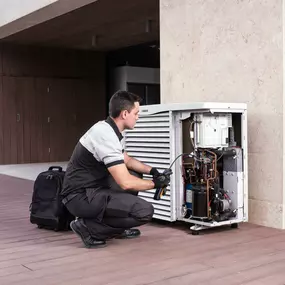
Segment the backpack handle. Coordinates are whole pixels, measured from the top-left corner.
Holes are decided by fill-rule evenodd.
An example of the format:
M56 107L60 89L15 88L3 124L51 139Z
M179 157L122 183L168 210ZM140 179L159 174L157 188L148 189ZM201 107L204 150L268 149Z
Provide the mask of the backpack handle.
M53 170L57 169L59 172L62 172L62 167L58 166L50 166L48 170L50 171Z

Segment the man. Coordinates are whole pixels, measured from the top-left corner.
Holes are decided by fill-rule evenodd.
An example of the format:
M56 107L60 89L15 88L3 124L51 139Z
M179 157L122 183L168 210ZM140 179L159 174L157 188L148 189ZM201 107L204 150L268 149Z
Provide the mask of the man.
M81 137L74 150L66 170L62 193L64 197L63 202L67 208L77 219L70 224L71 228L82 240L85 246L89 248L102 247L106 245L106 240L116 237L123 238L130 238L140 236L140 230L131 228L142 225L150 221L154 212L152 204L130 193L131 191L135 194L139 191L143 191L156 188L164 187L170 183L170 177L159 173L157 169L144 164L131 157L123 150L121 142L123 137L121 133L126 129L133 129L138 118L140 97L127 91L118 91L112 97L109 103L109 116L106 121L101 121L95 124ZM153 175L153 180L142 179L132 175L129 171L135 171L139 173Z

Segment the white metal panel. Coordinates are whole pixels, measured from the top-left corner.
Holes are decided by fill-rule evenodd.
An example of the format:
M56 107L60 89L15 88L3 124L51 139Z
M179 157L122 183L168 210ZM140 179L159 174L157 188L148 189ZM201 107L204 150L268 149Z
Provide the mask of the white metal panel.
M133 130L126 130L124 133L124 149L130 156L135 158L144 163L153 167L157 167L160 172L168 168L171 162L172 154L172 131L173 133L172 124L172 112L167 111L159 114L147 115L141 115ZM152 203L154 207L154 218L170 221L175 221L176 216L173 205L174 205L173 200L174 193L168 188L165 195L160 201L153 200L155 189L139 192L139 196L147 201ZM151 175L144 175L144 179L151 179Z
M244 188L243 195L244 206L243 213L244 221L247 222L248 220L248 198L249 200L248 191L248 129L247 114L247 110L245 110L242 115L242 120L241 124L242 128L242 141L243 157L244 161L243 162L243 190Z
M212 113L213 112L230 112L228 113L242 112L247 109L247 105L244 103L234 103L214 102L194 102L190 103L180 103L162 104L158 104L141 106L140 109L141 114L147 115L156 114L163 112L170 111L179 111L177 112L190 111L203 112L208 111Z
M195 114L195 123L194 127L195 131L195 143L197 147L204 148L209 148L228 147L229 143L228 138L229 131L229 127L232 127L232 118L231 114L226 113L222 113L214 115L206 113L200 114Z

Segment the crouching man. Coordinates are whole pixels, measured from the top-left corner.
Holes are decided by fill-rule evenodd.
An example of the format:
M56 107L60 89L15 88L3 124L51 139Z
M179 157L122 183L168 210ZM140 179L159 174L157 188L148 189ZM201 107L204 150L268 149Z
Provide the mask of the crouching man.
M119 91L112 96L109 105L109 116L105 121L101 121L95 124L81 137L74 150L67 167L62 189L63 201L67 208L77 219L70 224L72 230L79 236L86 247L90 248L106 246L106 240L113 238L132 238L140 235L140 231L132 228L145 224L151 220L154 212L152 204L136 196L138 192L169 185L170 178L159 173L157 169L144 164L129 156L122 148L122 132L126 129L133 129L138 118L140 98L136 95L126 91ZM131 170L143 174L149 174L153 175L153 180L146 180L131 174Z

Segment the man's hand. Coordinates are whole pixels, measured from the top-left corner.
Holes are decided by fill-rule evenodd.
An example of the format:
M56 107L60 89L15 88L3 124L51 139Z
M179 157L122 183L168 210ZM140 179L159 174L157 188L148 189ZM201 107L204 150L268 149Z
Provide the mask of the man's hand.
M156 189L157 188L163 188L169 185L170 181L170 175L159 174L161 175L157 176L154 176L153 181Z
M159 173L156 168L156 170L158 173L158 175L153 176L153 181L155 185L155 188L162 188L168 186L170 182L170 175L172 174L172 170L170 169L165 169L163 173Z

